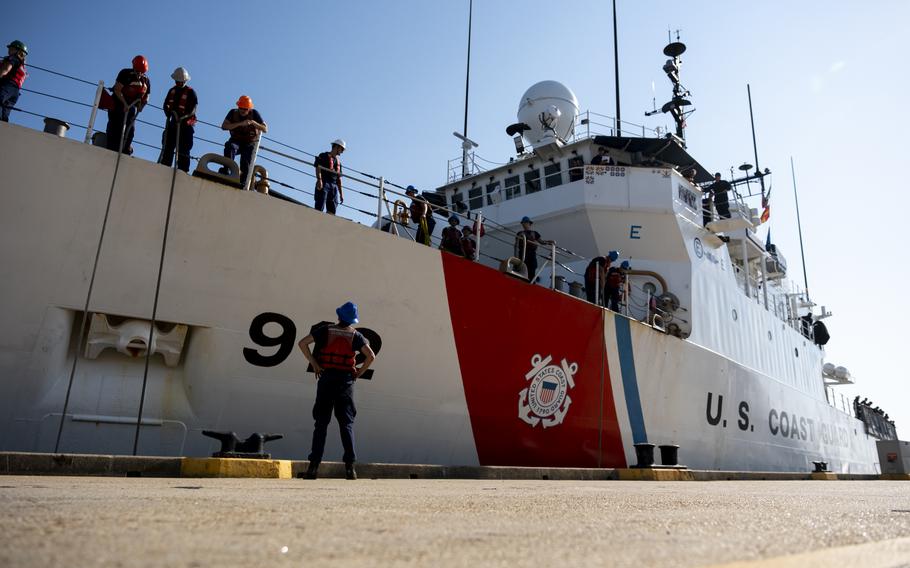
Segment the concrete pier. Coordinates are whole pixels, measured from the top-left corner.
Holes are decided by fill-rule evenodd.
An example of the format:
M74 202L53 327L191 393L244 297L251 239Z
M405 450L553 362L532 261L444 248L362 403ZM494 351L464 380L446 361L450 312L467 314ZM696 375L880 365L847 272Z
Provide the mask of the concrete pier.
M715 482L391 479L347 481L339 479L201 479L0 475L0 567L74 566L188 567L207 566L713 566L907 566L910 558L910 494L904 481L719 481Z

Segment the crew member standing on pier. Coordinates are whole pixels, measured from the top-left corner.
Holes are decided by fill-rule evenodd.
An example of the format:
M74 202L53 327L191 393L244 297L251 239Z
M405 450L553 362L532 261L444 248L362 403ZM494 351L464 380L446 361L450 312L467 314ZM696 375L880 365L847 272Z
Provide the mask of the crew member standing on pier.
M177 150L177 165L180 170L188 173L190 164L190 151L193 145L194 127L196 122L197 96L193 89L187 85L190 75L184 67L179 67L170 75L175 82L175 86L168 91L163 107L166 118L166 124L163 136L163 146L161 158L159 163L169 166L173 164L175 149Z
M308 335L297 344L311 365L318 379L316 399L313 407L314 429L308 469L305 476L310 479L315 479L323 456L327 431L333 412L339 424L347 480L357 479L354 467L355 458L353 426L356 410L353 399L353 382L365 373L372 363L375 356L366 338L351 326L359 322L357 306L350 301L335 310L339 321L335 324L326 324L314 326ZM366 358L359 369L356 365L356 357L359 352ZM315 354L309 347L315 343Z
M113 89L112 106L108 112L108 122L106 132L107 149L121 152L132 155L132 143L135 131L135 122L138 115L147 103L150 92L150 81L147 75L149 67L147 59L141 55L136 55L132 61L132 67L123 69L118 73Z
M27 56L27 47L23 42L16 40L8 44L8 55L0 61L0 120L8 122L10 113L18 100L21 88L27 75L25 60Z
M233 160L239 153L240 159L241 183L245 186L253 156L254 145L261 133L266 133L268 128L258 111L254 110L254 105L252 99L245 95L240 97L236 103L237 108L229 111L222 124L221 129L230 131L230 137L224 147L224 156Z
M321 153L317 157L315 162L316 174L316 184L314 198L315 209L335 215L337 205L344 202L341 177L342 177L342 169L338 157L346 150L346 143L340 138L332 142L330 151Z

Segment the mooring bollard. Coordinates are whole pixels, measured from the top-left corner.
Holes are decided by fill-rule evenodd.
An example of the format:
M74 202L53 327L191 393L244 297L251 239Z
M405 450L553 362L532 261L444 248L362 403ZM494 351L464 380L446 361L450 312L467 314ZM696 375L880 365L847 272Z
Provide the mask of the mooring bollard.
M48 117L43 119L45 124L44 132L52 134L64 138L66 137L66 132L70 129L70 125L64 121L57 119Z
M827 462L821 461L813 461L812 463L815 469L813 473L824 473L828 471L828 466Z
M651 468L654 464L654 452L655 444L647 443L636 443L634 445L636 453L637 463L634 467L637 468Z
M264 443L275 440L282 439L284 435L278 434L271 434L253 433L245 440L241 441L234 432L219 432L203 430L202 435L213 438L221 442L221 447L220 451L213 453L211 457L222 458L271 459L270 454L264 452Z
M668 444L666 445L660 445L659 447L661 455L661 462L663 466L678 466L678 455L679 445Z

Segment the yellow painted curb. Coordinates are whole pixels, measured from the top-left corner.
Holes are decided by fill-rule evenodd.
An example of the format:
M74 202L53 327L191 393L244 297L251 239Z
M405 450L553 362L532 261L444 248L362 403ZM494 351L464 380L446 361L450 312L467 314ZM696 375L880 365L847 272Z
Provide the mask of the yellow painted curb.
M291 461L287 460L244 459L228 458L193 458L187 457L182 459L181 466L181 477L245 478L266 478L291 479L292 475Z
M880 477L881 480L897 480L910 481L910 474L896 473L883 473Z
M810 480L838 480L836 473L827 472L814 472L810 474Z
M617 469L618 480L639 481L693 481L694 477L691 471L674 469L628 468L630 469Z

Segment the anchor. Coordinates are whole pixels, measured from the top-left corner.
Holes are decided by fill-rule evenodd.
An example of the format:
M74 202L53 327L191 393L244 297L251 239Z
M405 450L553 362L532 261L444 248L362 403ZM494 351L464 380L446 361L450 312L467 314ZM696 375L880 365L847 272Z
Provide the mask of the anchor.
M221 441L221 447L220 451L213 453L211 457L222 458L263 459L271 459L271 454L264 452L264 443L284 438L283 434L265 434L254 432L245 440L241 441L235 432L219 432L203 430L202 435Z

